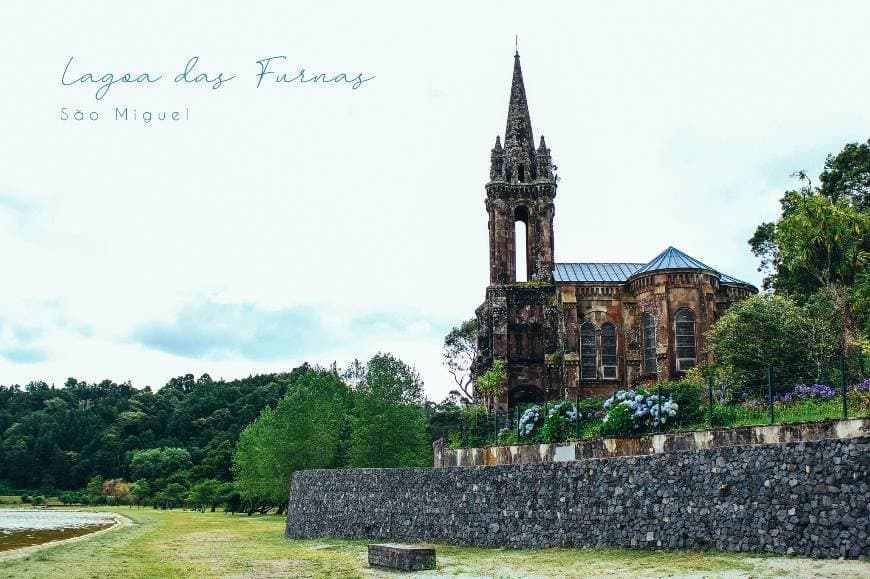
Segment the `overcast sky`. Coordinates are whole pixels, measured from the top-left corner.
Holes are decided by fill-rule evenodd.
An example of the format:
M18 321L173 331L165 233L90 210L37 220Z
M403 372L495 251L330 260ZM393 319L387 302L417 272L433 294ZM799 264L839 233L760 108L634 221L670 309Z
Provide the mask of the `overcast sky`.
M453 383L440 362L443 335L480 305L488 278L487 221L483 203L492 143L504 129L516 33L536 138L544 134L562 178L556 201L556 258L560 261L646 261L670 244L729 274L758 285L757 264L746 243L758 223L776 217L779 197L798 168L817 176L826 155L870 135L870 45L867 41L870 4L863 2L438 2L434 3L220 2L187 2L3 2L0 30L0 384L110 379L157 387L185 372L231 378L291 368L302 361L345 364L381 351L391 351L421 371L429 398L442 399ZM265 83L256 89L257 59L281 55L274 71L375 76L354 91L349 84ZM73 74L164 74L159 83L115 85L98 102L94 85L61 86L61 74L71 56ZM171 82L191 56L199 56L198 71L237 77L220 88ZM114 121L114 107L153 111L189 110L190 119L173 123ZM61 120L61 107L99 113L99 121Z

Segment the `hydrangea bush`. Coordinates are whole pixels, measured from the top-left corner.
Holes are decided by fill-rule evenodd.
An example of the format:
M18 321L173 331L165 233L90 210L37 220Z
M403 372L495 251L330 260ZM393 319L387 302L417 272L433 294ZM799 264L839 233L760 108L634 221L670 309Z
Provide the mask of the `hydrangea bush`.
M567 400L555 404L547 410L547 416L544 424L541 430L541 439L545 442L554 442L566 440L574 436L576 432L576 426L579 413L577 408L573 402Z
M642 388L636 388L628 391L622 390L618 391L605 401L603 406L607 412L603 419L604 424L602 430L606 434L629 435L638 433L664 425L676 416L680 406L671 398L660 397Z
M581 414L573 402L567 400L555 403L551 406L547 406L545 414L544 407L537 405L527 408L520 417L518 430L521 438L526 440L539 439L544 442L552 442L566 440L574 435L576 427L576 421Z
M519 434L524 437L530 436L535 429L540 423L542 415L542 410L540 406L535 405L526 409L519 420Z

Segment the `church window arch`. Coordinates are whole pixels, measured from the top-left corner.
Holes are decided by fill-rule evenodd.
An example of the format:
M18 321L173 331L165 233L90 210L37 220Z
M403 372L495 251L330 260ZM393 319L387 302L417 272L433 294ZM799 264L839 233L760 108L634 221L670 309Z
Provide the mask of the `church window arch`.
M696 366L696 349L695 318L693 312L688 309L684 308L677 311L675 315L676 368L677 371L684 372Z
M528 227L529 217L529 213L527 208L523 206L517 206L514 211L514 282L527 282L529 279L529 266L530 260L528 243L529 235Z
M596 336L596 327L590 322L586 322L581 325L580 332L581 379L595 379L597 376L597 359Z

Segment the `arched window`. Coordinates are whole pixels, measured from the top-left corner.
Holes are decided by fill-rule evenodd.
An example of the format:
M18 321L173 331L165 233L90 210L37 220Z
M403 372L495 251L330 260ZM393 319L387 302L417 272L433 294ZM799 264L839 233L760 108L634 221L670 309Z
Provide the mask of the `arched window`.
M657 373L656 354L656 333L655 318L649 313L644 313L642 317L643 339L643 373Z
M515 223L514 237L515 241L515 282L528 282L527 252L526 248L527 244L527 235L525 222L517 220Z
M611 323L607 323L602 326L601 335L602 367L602 374L604 379L612 379L617 378L617 339L615 326Z
M580 327L581 351L581 379L595 379L597 376L597 359L596 344L595 327L591 322L586 322Z
M525 169L523 164L519 164L518 167L518 180L521 182L525 182Z
M676 365L677 371L686 371L695 366L696 362L695 322L693 313L687 309L680 309L675 316Z
M515 209L514 214L515 223L514 226L514 260L515 272L514 281L519 282L528 282L528 222L529 216L527 208L520 206Z

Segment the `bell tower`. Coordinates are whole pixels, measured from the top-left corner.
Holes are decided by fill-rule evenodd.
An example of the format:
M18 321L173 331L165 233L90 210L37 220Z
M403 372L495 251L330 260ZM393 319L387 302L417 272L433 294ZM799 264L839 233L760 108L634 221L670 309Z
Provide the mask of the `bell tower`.
M554 304L555 286L552 282L554 254L554 201L557 185L549 151L543 138L535 145L519 57L515 54L505 134L497 137L491 153L490 177L485 187L486 197L485 206L488 214L490 279L484 303L476 310L478 327L478 354L472 367L472 374L481 375L496 360L503 361L507 371L506 392L495 404L504 407L520 402L539 402L551 395L551 384L555 384L547 364L547 354L558 351L558 313Z
M549 150L542 135L536 150L518 52L514 57L513 74L503 146L499 136L491 152L490 180L486 185L486 207L489 217L490 285L498 285L524 281L550 282L553 266L553 236L554 200L557 188ZM517 272L517 249L525 247L525 272ZM518 230L525 233L525 243L515 237ZM523 227L517 228L517 222L522 222Z

